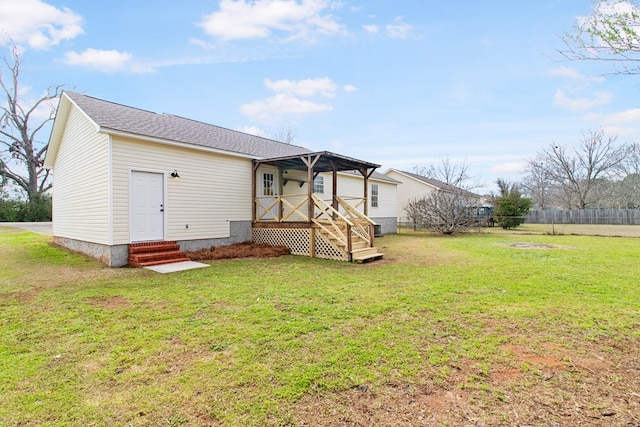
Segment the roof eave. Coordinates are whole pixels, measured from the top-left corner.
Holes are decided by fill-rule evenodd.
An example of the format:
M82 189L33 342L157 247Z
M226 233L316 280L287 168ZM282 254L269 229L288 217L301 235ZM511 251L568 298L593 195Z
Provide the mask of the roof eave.
M99 132L105 134L133 139L137 140L157 143L172 146L192 149L205 152L225 155L253 160L257 158L256 156L238 152L213 148L196 144L148 136L105 127L100 127Z
M381 166L374 163L364 161L341 155L327 151L320 152L313 152L287 156L272 158L256 159L256 163L263 164L269 164L284 168L302 170L306 169L306 165L302 160L303 157L320 159L330 162L334 162L338 171L355 170L364 168L368 170L370 169L375 170ZM325 166L313 168L320 172L326 172L334 169Z

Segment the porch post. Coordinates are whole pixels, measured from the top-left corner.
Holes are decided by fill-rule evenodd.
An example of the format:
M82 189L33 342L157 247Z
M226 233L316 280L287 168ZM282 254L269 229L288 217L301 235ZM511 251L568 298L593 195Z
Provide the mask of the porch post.
M365 201L364 206L364 215L368 217L369 205L368 184L368 180L369 176L368 171L366 168L364 168L360 170L360 171L363 176L364 188L363 196Z
M307 218L308 222L312 222L312 220L314 213L314 204L312 200L312 195L314 191L313 176L313 166L307 165L308 168L307 173L307 198L308 202L307 203L308 207Z
M336 211L338 210L337 191L338 188L337 183L337 166L336 162L332 161L331 163L332 171L332 206ZM335 213L334 215L334 220L335 218Z
M257 170L260 164L254 160L253 162L251 187L252 189L252 198L251 202L252 208L252 222L256 221L257 212L256 209L257 187Z
M309 156L302 156L301 159L307 167L307 185L308 189L307 202L308 208L307 217L308 215L307 221L311 222L314 215L314 204L312 200L312 196L314 189L313 181L314 175L313 169L318 160L320 159L321 155L316 155L315 157Z

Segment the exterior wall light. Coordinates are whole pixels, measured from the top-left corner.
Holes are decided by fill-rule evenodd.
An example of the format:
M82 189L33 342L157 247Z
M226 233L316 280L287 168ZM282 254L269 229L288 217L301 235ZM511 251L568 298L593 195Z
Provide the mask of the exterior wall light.
M173 178L180 178L180 176L177 171L178 170L173 170L175 171L171 172L170 176Z

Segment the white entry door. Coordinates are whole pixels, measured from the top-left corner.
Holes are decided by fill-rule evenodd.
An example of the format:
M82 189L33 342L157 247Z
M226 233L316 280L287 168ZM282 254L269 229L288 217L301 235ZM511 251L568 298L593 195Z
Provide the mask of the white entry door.
M134 171L131 175L131 202L132 206L131 213L131 227L131 242L164 240L164 175L160 173L140 172Z
M263 169L259 175L260 183L260 193L258 196L262 205L258 211L258 215L264 220L278 220L279 216L279 204L276 202L279 195L279 186L278 173L277 169Z

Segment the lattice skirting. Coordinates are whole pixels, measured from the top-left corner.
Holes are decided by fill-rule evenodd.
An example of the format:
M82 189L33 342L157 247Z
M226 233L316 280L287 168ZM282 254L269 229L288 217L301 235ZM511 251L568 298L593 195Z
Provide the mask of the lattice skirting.
M294 228L290 229L282 228L254 228L252 231L252 238L255 243L264 243L275 246L285 246L289 248L292 254L298 255L311 256L310 246L311 244L312 229L304 228ZM349 261L349 254L334 245L320 233L316 230L315 235L315 257L326 259Z

